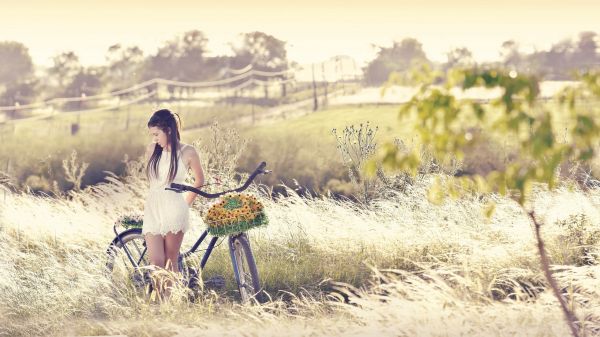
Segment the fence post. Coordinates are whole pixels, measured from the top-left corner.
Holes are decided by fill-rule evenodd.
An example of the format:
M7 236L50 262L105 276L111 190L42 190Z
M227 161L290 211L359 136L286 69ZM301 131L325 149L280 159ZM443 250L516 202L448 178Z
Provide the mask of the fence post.
M127 109L126 122L125 126L125 130L128 130L130 121L130 115L131 105L128 105Z
M157 107L160 103L159 85L159 83L160 82L156 81L155 86L155 94L153 95L154 97L155 106Z
M314 70L314 62L312 65L312 76L313 94L313 111L317 111L318 109L317 86L316 88L316 86Z
M10 176L9 172L10 168L11 160L9 157L6 164L6 168L5 172L7 176ZM3 188L3 200L5 204L6 202L6 196L7 192L6 188Z
M76 122L71 124L71 128L70 130L71 136L72 136L76 135L79 131L80 127L80 122L81 112L78 112L77 115L77 120Z
M324 61L321 65L322 76L324 85L324 92L323 107L327 106L328 102L328 83L325 76L325 64Z
M286 85L287 77L287 72L282 78L282 84L281 82L282 88L281 88L282 90L281 95L282 97L286 97L287 91Z

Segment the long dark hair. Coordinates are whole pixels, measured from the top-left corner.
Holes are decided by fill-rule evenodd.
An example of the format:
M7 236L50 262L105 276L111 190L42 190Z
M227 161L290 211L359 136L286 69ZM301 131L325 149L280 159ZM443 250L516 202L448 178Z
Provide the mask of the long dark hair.
M171 151L170 165L168 175L168 182L172 182L177 174L178 166L178 150L180 142L180 129L181 121L178 115L173 113L167 109L162 109L153 113L147 124L148 128L154 127L158 128L167 134L167 138ZM158 178L158 166L163 150L157 143L146 167L146 173L149 179L151 175Z

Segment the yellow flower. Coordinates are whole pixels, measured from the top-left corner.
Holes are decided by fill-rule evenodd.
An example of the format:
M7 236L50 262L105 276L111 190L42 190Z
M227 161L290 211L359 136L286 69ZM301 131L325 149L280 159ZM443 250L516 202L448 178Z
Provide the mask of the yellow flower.
M263 206L254 196L246 194L232 194L223 197L217 202L212 205L207 211L204 218L208 226L213 227L224 227L236 224L241 221L252 221L261 213ZM225 207L228 205L234 205L235 208L230 209Z

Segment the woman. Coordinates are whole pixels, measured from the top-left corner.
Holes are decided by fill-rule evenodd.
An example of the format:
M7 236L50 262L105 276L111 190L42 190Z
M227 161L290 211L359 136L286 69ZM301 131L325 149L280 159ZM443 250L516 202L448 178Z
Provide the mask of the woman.
M145 237L150 263L158 268L165 268L178 274L178 257L184 234L189 228L189 208L196 197L196 193L188 192L185 196L165 189L172 183L184 183L189 168L191 169L194 179L194 187L201 187L204 183L204 176L198 154L194 147L180 142L180 129L181 120L177 124L176 115L165 108L154 112L147 125L153 142L148 145L146 152L146 171L149 181L149 190L145 204L142 233ZM155 287L160 295L161 291L155 283ZM170 292L167 288L165 296Z

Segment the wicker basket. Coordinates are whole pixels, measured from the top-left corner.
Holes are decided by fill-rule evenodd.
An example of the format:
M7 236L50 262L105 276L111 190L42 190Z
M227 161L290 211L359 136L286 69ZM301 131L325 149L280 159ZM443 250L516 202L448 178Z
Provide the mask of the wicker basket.
M122 226L127 229L132 228L142 228L143 224L143 216L141 215L135 215L127 214L119 217L115 222L116 225L118 225Z
M264 211L264 206L255 197L248 194L231 194L223 197L211 206L204 216L204 220L208 227L208 232L214 236L224 236L247 231L254 228L268 224L268 219Z

